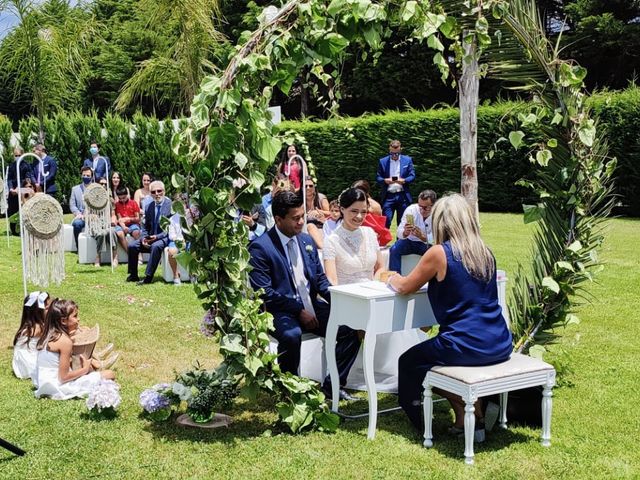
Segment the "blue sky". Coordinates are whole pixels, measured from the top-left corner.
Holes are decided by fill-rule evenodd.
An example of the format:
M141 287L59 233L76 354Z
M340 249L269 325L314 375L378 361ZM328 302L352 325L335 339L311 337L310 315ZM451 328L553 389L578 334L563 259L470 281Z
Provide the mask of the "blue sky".
M4 11L0 12L0 39L2 39L11 29L17 25L18 20L14 13L9 9ZM69 4L73 6L79 3L78 0L69 0ZM44 0L35 0L34 3L44 3Z

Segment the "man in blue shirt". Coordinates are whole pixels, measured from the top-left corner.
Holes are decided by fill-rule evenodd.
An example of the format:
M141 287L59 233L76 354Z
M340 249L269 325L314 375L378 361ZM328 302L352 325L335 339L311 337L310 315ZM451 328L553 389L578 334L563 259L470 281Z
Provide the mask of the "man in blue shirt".
M396 213L396 223L399 224L405 209L411 204L411 196L408 188L410 183L415 180L415 172L413 163L411 157L405 155L401 155L402 146L399 140L391 140L389 147L389 155L380 159L377 174L377 183L382 187L382 210L387 219L385 227L390 228L394 212Z

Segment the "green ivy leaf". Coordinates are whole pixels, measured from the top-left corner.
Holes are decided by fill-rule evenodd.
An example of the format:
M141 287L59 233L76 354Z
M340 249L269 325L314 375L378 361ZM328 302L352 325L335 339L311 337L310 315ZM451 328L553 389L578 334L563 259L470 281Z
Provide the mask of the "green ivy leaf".
M320 430L327 432L335 432L339 426L340 420L338 415L330 411L323 411L316 413L315 418Z
M515 149L520 149L518 148L522 145L522 141L525 135L523 131L517 130L519 131L513 131L509 133L509 140L512 145Z
M444 51L444 47L442 43L440 41L435 34L428 37L427 42L428 46L433 49L441 52Z
M334 16L342 11L345 5L345 0L332 0L327 9L327 13L332 16Z
M553 138L552 138L547 141L547 146L551 148L556 148L558 144L558 143L557 139Z
M532 346L529 350L529 356L539 359L543 359L543 356L546 351L545 347L537 344Z
M317 48L318 52L326 57L332 58L337 56L348 46L349 42L345 37L336 33L329 33L322 37L322 38L318 43Z
M220 349L226 351L230 353L237 353L241 354L246 355L247 351L245 347L242 344L242 336L238 334L232 333L222 337L220 344Z
M403 22L408 22L415 14L417 3L416 1L412 0L406 3L403 9L401 16Z
M455 18L452 16L447 16L444 21L440 24L439 29L442 34L449 39L452 39L456 36L455 33L457 29L457 24Z
M535 222L541 219L542 215L541 214L542 209L536 205L529 205L523 204L524 218L524 223L526 224Z
M235 161L241 171L244 169L248 162L248 158L241 152L237 152L235 155Z
M536 153L536 162L540 165L545 167L549 165L548 164L552 157L552 153L548 150L544 149L537 152Z
M257 152L260 157L264 160L268 162L272 162L276 157L280 150L282 145L280 141L276 138L272 137L261 137L257 144Z
M557 294L560 290L560 286L559 285L552 277L547 276L543 278L542 282L542 286L547 288Z
M208 133L211 149L218 158L227 156L231 154L236 145L238 134L237 127L231 123L226 123L221 126L210 127Z
M195 128L199 130L205 127L209 124L209 111L207 105L202 102L198 102L194 101L194 102L190 108L191 120Z
M244 365L251 374L253 376L255 376L259 369L263 367L262 361L256 357L247 355L244 359Z
M592 147L595 139L596 132L595 123L593 119L589 119L583 123L579 126L578 133L580 139L582 143L588 147Z

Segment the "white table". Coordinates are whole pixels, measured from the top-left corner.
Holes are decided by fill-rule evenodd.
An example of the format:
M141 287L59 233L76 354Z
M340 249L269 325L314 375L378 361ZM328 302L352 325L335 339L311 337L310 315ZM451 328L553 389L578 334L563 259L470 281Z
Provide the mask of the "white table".
M437 323L425 289L410 295L399 295L388 288L381 282L372 281L331 287L331 310L326 333L326 344L325 349L332 387L332 410L337 413L339 401L339 380L335 354L336 339L338 327L342 325L365 331L363 346L363 363L369 406L368 439L373 439L375 435L378 409L377 404L377 390L374 375L374 360L376 336L380 334L435 325Z

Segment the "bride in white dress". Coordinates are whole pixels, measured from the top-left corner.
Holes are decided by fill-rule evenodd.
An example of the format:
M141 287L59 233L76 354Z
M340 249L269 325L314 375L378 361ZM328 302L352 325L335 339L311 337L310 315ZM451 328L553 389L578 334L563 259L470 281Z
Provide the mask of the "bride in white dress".
M327 277L333 285L355 283L373 280L376 273L382 269L384 264L375 233L370 227L361 226L368 209L367 196L362 190L351 188L346 190L340 195L339 202L342 217L342 221L330 236L325 239L324 252L324 266ZM424 333L419 330L409 330L400 332L378 335L375 350L374 368L377 387L378 391L397 392L397 373L398 357L408 349L416 344L426 340ZM366 390L365 384L361 349L348 378L347 388L362 390Z

